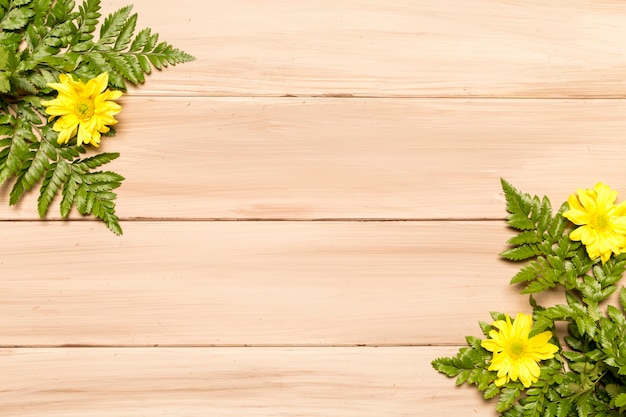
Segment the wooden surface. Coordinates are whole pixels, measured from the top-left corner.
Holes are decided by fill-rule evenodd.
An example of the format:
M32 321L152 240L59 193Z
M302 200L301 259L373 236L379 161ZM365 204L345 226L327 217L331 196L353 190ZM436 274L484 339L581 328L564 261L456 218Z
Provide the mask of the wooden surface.
M527 299L506 284L517 267L497 258L510 234L503 223L504 201L498 181L502 176L522 190L563 201L574 190L603 180L626 195L626 24L626 2L611 0L506 1L502 0L266 0L180 0L176 2L133 1L139 27L150 27L168 41L199 59L155 74L123 97L117 137L104 140L101 149L123 153L111 167L127 178L119 192L118 208L125 234L116 238L101 224L74 214L64 223L55 211L44 221L36 220L36 193L26 196L18 207L8 207L7 188L0 191L0 417L297 416L496 416L493 404L431 369L430 360L455 353L467 335L480 335L477 320L489 321L489 311L528 312ZM129 3L125 0L102 0L105 14Z

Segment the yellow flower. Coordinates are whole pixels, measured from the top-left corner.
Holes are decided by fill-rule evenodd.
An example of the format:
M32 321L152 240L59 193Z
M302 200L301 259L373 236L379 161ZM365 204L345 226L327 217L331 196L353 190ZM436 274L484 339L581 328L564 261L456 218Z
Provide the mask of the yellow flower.
M110 131L108 126L116 124L117 120L113 116L121 112L121 106L111 100L117 99L122 95L122 91L111 91L107 89L108 83L108 73L105 72L85 83L81 81L74 81L70 75L63 74L59 75L59 83L47 83L48 86L58 91L58 98L48 101L42 101L42 105L46 106L46 113L50 115L49 122L59 116L52 129L59 133L57 142L60 144L66 143L77 134L77 144L92 144L95 148L99 146L101 134Z
M593 190L588 189L584 190L580 189L568 198L569 210L563 213L563 216L579 226L571 232L570 239L580 241L585 245L588 254L591 259L601 258L603 264L609 259L612 253L617 254L623 252L626 245L626 203L614 204L618 194L605 184L597 183Z
M548 342L552 336L551 332L547 331L529 338L529 334L532 327L532 316L519 313L512 324L508 314L505 320L497 320L491 325L500 331L491 330L489 334L490 338L481 342L481 346L494 354L488 369L497 371L498 379L494 382L498 386L502 386L511 380L515 381L519 379L525 387L529 387L533 382L537 382L540 374L539 361L552 358L558 350L557 346Z

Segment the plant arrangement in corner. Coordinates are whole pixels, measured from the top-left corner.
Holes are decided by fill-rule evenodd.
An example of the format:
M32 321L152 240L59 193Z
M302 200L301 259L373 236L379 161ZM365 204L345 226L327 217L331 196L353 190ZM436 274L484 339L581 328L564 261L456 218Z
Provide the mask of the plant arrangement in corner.
M466 336L468 346L462 347L456 356L435 359L432 364L436 370L456 379L456 385L467 384L474 385L482 392L485 399L493 399L496 411L505 417L620 417L626 412L626 290L622 285L619 289L618 305L614 305L607 299L618 289L617 284L626 269L626 203L616 204L617 192L601 182L591 189L578 189L554 214L548 197L539 198L519 191L502 179L508 214L506 222L517 233L506 242L511 246L500 255L511 262L525 262L510 283L523 286L522 293L528 294L533 316L521 313L513 317L505 313L491 312L492 323L479 322L484 338ZM532 294L548 291L563 291L564 301L561 305L540 306Z
M132 6L126 6L110 14L100 23L100 0L84 0L78 8L73 0L0 0L0 186L10 187L9 204L14 206L24 194L40 183L38 210L40 218L44 218L55 196L61 195L60 208L61 218L66 219L74 206L81 215L92 215L103 221L112 232L119 235L122 231L115 210L116 190L124 178L115 172L98 170L104 165L119 157L119 153L105 152L87 154L86 145L97 149L102 137L114 136L115 117L122 108L116 101L126 90L126 83L141 85L154 68L160 70L170 65L193 61L194 57L159 40L157 34L146 28L135 34L137 14L131 14ZM12 186L6 183L13 179Z

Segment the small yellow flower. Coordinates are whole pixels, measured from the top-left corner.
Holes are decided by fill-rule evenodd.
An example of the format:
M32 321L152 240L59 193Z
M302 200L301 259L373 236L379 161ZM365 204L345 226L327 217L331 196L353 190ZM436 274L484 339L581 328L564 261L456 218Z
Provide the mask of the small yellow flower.
M72 138L77 135L77 144L92 144L95 148L99 146L101 134L109 131L109 126L116 124L117 120L113 116L121 112L121 106L111 100L117 99L122 95L122 91L112 91L107 89L108 83L108 73L105 72L85 83L81 81L74 81L70 75L63 74L59 75L59 83L47 83L48 86L58 91L58 98L48 101L42 101L42 105L46 106L46 113L50 115L49 121L52 121L55 117L59 117L52 128L59 133L57 140L59 144L67 143Z
M557 346L548 342L552 336L551 332L547 331L529 338L529 334L532 328L532 316L519 313L512 324L508 314L505 320L498 320L491 324L500 331L491 330L489 334L490 338L481 342L481 346L494 354L488 369L497 371L498 379L494 382L498 386L502 386L511 380L515 381L519 379L525 387L529 387L533 382L537 382L540 374L539 361L552 358L558 350Z
M591 259L601 258L603 264L609 259L612 253L617 254L623 252L626 245L626 203L614 204L618 194L605 184L597 183L593 189L579 190L568 198L569 210L563 213L563 216L575 224L580 226L571 232L570 239L580 241L585 245L588 254Z

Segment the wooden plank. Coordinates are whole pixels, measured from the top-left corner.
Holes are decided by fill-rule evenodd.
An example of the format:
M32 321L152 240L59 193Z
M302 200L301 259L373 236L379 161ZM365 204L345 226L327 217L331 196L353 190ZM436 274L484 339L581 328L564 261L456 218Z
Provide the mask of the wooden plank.
M432 370L429 362L436 357L453 354L456 349L449 347L402 348L164 348L0 349L0 416L41 417L94 417L103 416L130 417L168 415L183 415L187 417L225 416L286 416L357 416L361 417L434 415L448 417L470 414L479 417L494 417L494 403L486 403L476 390L455 388L452 381Z
M181 0L175 3L136 0L134 9L139 15L138 28L150 27L165 40L197 57L197 61L152 76L147 83L132 94L162 94L228 96L339 95L417 97L625 97L626 83L623 74L626 63L626 27L622 24L626 17L626 3L612 0L585 1L559 0L552 1L456 0L397 0L390 2L375 0L306 1L280 0L209 0ZM128 4L126 0L102 1L105 14Z
M498 256L511 234L501 222L123 222L127 234L117 238L94 222L2 223L2 279L0 283L0 346L52 346L75 345L105 346L286 345L401 345L462 344L466 335L482 336L477 321L490 321L489 311L529 312L528 299L507 283L520 266L502 261ZM550 303L560 299L555 296L538 300Z
M125 219L211 219L215 218L282 219L367 218L441 219L454 218L503 218L505 211L499 180L502 176L524 191L551 197L556 204L580 187L590 187L602 180L618 190L626 191L622 163L626 150L626 102L618 100L441 100L402 99L150 98L124 97L118 136L104 141L101 150L122 152L122 157L110 166L127 178L119 192L118 213ZM8 207L8 187L1 192L0 219L36 219L36 189L17 207ZM58 200L51 207L50 218L58 218Z

